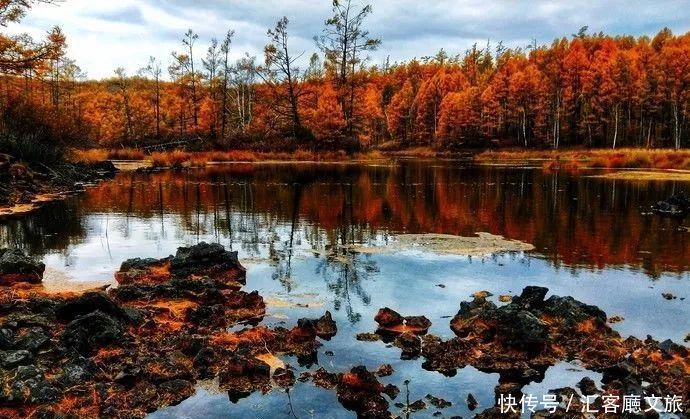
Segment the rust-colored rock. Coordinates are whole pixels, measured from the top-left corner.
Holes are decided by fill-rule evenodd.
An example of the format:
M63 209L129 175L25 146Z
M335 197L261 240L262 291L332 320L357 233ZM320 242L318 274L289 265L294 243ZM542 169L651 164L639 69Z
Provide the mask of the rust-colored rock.
M393 310L387 307L386 307L379 310L374 319L381 327L390 328L402 325L404 321L404 318L400 314Z
M405 333L426 334L431 326L431 321L423 316L410 316L404 317L395 311L387 307L380 309L374 319L379 325L377 333L383 335L396 335Z
M343 374L340 379L337 389L338 399L344 407L357 413L358 417L375 418L390 418L390 413L388 412L389 404L387 400L382 396L385 394L392 399L398 396L399 391L396 387L391 385L385 386L377 380L375 375L362 366L352 368L350 372Z

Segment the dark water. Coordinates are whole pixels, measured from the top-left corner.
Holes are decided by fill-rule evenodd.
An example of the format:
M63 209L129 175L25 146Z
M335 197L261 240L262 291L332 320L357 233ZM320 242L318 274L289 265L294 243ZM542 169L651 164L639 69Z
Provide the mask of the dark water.
M476 396L482 409L492 406L498 375L484 374L468 366L451 378L421 369L421 361L400 361L398 350L381 343L356 342L355 333L375 330L374 313L386 305L406 315L425 315L433 321L432 333L446 338L451 336L447 317L456 314L460 303L477 290L490 290L494 295L519 293L525 285L543 285L558 295L569 295L626 319L612 326L622 334L681 342L690 330L689 294L690 236L681 222L646 214L652 203L688 186L672 182L629 182L592 178L590 174L544 173L541 169L473 167L459 162L436 161L418 162L402 161L394 164L286 165L227 165L194 172L142 174L127 172L69 201L54 203L29 216L0 224L0 246L16 245L43 258L48 267L46 286L69 286L95 282L113 282L113 272L129 257L164 257L180 246L204 241L218 242L237 251L248 270L247 290L257 289L270 303L264 324L293 326L299 317L317 317L329 309L338 323L339 334L319 351L318 365L330 371L344 371L361 364L373 370L383 363L393 364L395 374L382 380L404 388L403 381L410 380L411 402L430 393L454 402L451 408L443 410L443 417L471 415L464 402L469 392ZM165 408L151 417L262 417L337 418L354 416L340 406L334 393L300 382L288 394L277 389L267 395L255 394L234 404L210 382L200 386L196 395L176 407ZM382 243L397 233L442 233L468 236L480 231L529 242L537 248L532 252L481 257L449 256L418 251L330 258L325 255L337 245ZM524 392L541 395L551 388L572 386L584 376L599 380L601 375L581 369L576 363L562 363L548 370L544 382L531 384ZM416 413L413 417L431 417L436 408ZM660 296L669 291L680 298L668 302ZM283 359L297 368L296 359Z

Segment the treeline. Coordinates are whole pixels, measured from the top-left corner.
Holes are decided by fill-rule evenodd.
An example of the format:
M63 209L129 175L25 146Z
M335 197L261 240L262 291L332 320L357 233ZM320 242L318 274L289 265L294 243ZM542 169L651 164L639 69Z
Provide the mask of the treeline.
M105 147L151 145L182 140L201 148L244 148L261 150L394 148L428 146L441 149L517 146L536 148L577 146L596 147L687 147L690 142L690 33L678 37L665 28L652 38L588 34L586 27L570 37L555 40L552 44L509 49L500 44L474 48L454 57L441 50L436 55L401 63L372 64L367 55L382 43L368 32L364 24L373 9L356 7L348 0L333 2L333 16L326 20L322 34L315 37L317 52L308 60L290 47L289 20L283 17L269 30L263 57L246 56L231 62L233 31L203 47L192 29L181 38L180 51L172 54L169 67L154 57L135 75L118 68L110 80L86 81L80 69L64 55L64 34L54 30L51 53L10 72L0 66L4 74L0 105L5 116L21 110L61 137ZM297 65L309 60L309 66Z

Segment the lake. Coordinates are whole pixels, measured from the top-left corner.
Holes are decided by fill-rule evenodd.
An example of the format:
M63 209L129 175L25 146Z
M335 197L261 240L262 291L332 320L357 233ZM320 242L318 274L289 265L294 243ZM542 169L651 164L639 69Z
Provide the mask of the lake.
M477 166L463 161L399 161L387 163L315 164L229 164L188 171L126 172L65 201L52 203L27 216L0 222L0 247L15 246L43 259L47 266L44 283L48 289L76 289L114 282L113 274L124 260L134 257L164 257L175 252L178 246L215 241L237 252L247 271L247 290L258 290L269 304L263 324L293 326L300 317L319 317L328 309L338 324L338 334L321 348L315 361L301 365L289 357L283 360L301 372L323 366L330 371L345 371L359 364L375 370L380 364L391 363L396 373L380 381L397 385L406 397L404 381L409 380L409 399L415 401L430 393L454 403L442 411L444 417L471 415L464 400L471 392L479 402L478 412L493 405L498 374L485 374L469 366L451 377L423 370L421 360L401 361L400 351L381 342L359 342L354 335L375 330L374 316L380 307L390 307L405 315L424 315L434 322L430 332L447 339L453 335L447 324L462 302L479 290L491 291L495 303L501 294L516 295L528 284L548 287L551 295L568 295L625 319L611 326L623 335L681 342L690 331L689 287L690 237L686 222L649 214L650 205L686 187L684 183L619 181L594 177L597 171L545 172L541 168ZM195 395L180 404L151 414L153 418L194 417L267 417L330 418L355 417L339 405L335 393L299 381L288 393L279 389L233 401L211 382L200 385ZM471 236L482 231L533 244L535 251L469 257L428 252L421 249L375 254L341 253L340 247L350 245L381 245L403 233L435 233ZM530 384L524 392L540 395L555 387L574 386L584 375L598 381L602 374L584 370L575 361L552 366L541 383ZM439 409L432 408L415 413L412 417L431 417ZM667 301L661 293L671 293L679 298ZM402 410L391 406L394 415Z

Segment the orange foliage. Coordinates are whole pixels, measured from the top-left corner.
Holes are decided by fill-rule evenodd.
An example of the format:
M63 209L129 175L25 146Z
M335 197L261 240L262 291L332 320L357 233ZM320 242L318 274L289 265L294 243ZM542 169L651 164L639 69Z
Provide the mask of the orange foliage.
M13 74L3 76L5 94L0 109L17 109L16 102L26 104L48 127L63 136L82 136L81 141L107 148L183 143L193 148L216 149L240 148L261 151L294 151L298 149L352 149L353 144L371 148L392 142L404 147L452 148L461 145L480 147L509 145L535 148L573 146L617 148L622 147L686 147L690 142L690 33L676 36L664 29L654 39L582 34L531 49L473 49L453 58L442 52L433 57L382 67L362 67L353 77L354 109L344 112L342 98L332 72L297 83L299 115L305 130L295 139L286 139L285 112L277 104L282 93L268 85L255 82L240 93L229 88L230 101L223 106L219 77L199 77L194 101L189 97L188 77L159 82L139 76L128 77L121 73L101 81L80 81L74 77L52 80L46 68L35 68L20 77ZM181 155L157 155L152 158L165 165L181 163ZM220 117L226 118L228 127L219 135ZM56 45L64 45L64 35L56 33ZM352 113L352 132L348 126L346 113ZM45 90L62 93L49 98ZM95 156L81 155L88 162Z

